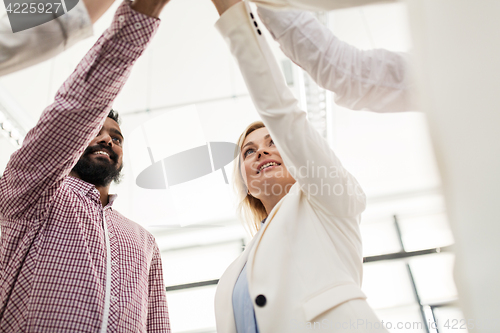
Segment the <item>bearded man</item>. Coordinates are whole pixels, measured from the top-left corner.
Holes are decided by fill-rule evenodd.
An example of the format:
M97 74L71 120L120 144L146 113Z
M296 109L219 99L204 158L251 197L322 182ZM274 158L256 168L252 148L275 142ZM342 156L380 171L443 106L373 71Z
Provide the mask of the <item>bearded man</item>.
M0 332L170 332L160 253L153 236L137 224L124 217L111 207L116 196L108 194L111 181L118 180L123 162L123 140L116 112L110 111L112 103L123 86L135 61L142 54L158 27L160 11L169 0L136 0L132 3L125 1L118 9L111 25L99 39L59 90L52 105L45 110L36 126L28 133L21 148L12 155L0 183L0 217L1 231L0 264Z

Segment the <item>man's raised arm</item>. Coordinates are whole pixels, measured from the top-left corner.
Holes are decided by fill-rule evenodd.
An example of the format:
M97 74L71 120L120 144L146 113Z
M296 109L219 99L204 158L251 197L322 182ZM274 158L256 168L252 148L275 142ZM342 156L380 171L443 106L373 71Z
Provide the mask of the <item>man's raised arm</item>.
M57 92L54 102L46 108L37 124L27 135L21 148L12 155L0 183L0 216L9 219L31 219L44 215L48 203L63 180L69 173L90 141L99 131L110 109L113 102L125 83L135 62L143 52L159 26L159 14L168 0L137 0L133 3L125 2L118 8L112 23L78 65L76 69Z

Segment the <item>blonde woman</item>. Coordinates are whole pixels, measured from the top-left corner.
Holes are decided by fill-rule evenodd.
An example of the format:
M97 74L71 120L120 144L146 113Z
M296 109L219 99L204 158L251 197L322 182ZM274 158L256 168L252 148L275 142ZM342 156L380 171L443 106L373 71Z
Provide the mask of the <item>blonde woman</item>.
M221 16L216 26L228 43L238 63L262 122L251 124L243 133L238 142L241 152L237 161L234 180L241 200L240 207L245 220L256 234L240 257L233 262L221 278L216 292L215 308L218 333L246 333L309 332L314 329L330 332L387 332L365 301L366 297L361 290L362 270L362 249L359 229L360 215L365 208L365 196L354 177L346 171L327 143L311 125L287 87L260 29L247 3L231 0L213 0Z

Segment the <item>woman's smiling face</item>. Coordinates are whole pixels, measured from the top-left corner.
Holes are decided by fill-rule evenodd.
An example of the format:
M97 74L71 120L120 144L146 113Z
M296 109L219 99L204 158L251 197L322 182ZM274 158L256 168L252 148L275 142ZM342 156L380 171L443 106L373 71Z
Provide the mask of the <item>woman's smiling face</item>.
M256 198L260 198L264 195L282 195L283 191L288 192L287 185L293 184L295 181L284 165L280 154L268 132L267 128L263 127L250 133L244 140L241 151L241 165L240 170L244 180L251 194Z

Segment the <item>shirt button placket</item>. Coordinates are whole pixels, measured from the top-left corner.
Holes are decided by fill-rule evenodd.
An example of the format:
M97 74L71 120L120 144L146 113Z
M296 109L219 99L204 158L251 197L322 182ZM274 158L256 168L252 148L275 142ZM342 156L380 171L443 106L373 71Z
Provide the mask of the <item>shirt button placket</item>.
M114 251L115 247L113 246L115 238L111 224L111 218L108 218L108 232L110 245L111 263L111 295L110 300L113 307L116 307L119 300L119 296L118 295L119 291L117 287L117 282L119 267L119 262L116 256L116 251ZM112 207L106 207L106 212L112 211Z

